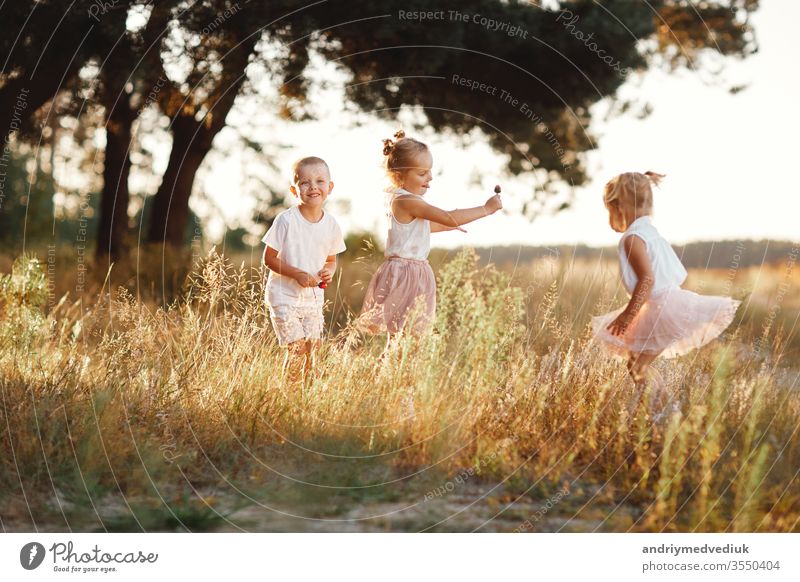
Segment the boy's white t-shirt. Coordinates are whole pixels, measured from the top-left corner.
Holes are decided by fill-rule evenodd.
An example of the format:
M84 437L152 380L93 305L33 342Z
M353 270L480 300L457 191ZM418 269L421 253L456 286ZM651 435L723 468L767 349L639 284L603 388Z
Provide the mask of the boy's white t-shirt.
M278 252L278 257L290 265L316 276L324 266L328 256L338 254L346 250L341 230L337 222L329 212L325 211L321 220L315 224L302 217L298 207L294 206L278 215L261 241ZM324 302L324 290L313 287L301 287L293 278L270 271L265 294L267 303L272 306L308 304L321 306Z

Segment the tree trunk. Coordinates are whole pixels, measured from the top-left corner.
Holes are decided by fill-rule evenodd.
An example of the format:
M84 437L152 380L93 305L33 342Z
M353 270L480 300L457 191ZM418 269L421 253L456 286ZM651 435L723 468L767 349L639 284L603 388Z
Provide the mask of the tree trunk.
M155 197L150 217L149 242L165 242L175 247L182 247L189 211L189 201L196 173L211 147L214 135L220 130L212 131L188 116L179 116L173 124L173 143L167 168Z
M128 229L129 177L131 163L129 155L132 135L131 130L137 112L132 111L127 101L127 96L123 93L118 101L108 115L106 126L106 141L103 180L97 238L96 257L100 259L118 260L126 250L126 237Z
M225 125L225 120L244 81L249 57L255 46L257 36L253 35L237 45L236 49L227 54L223 62L226 70L218 86L220 93L208 99L209 113L200 120L195 119L195 111L191 108L180 110L174 114L172 124L173 144L167 168L154 200L151 214L148 241L156 243L167 243L177 248L183 244L189 210L189 201L196 173L212 145L213 139Z
M132 127L140 112L131 106L128 84L141 85L141 97L150 99L154 88L160 89L165 74L161 65L158 48L158 39L165 29L172 9L179 0L170 0L153 7L143 34L142 47L157 47L141 56L141 50L126 37L119 40L106 60L102 97L107 114L106 129L107 138L96 252L97 259L116 261L127 252L128 221L130 158L130 149L132 145ZM132 72L128 69L135 64L136 68Z

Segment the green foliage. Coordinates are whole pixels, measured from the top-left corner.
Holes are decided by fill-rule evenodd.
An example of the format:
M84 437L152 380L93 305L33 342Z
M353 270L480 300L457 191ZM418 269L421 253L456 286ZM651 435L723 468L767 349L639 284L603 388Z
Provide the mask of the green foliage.
M54 189L54 181L51 175L37 170L36 174L30 175L27 166L35 165L32 156L9 151L8 163L0 168L0 172L4 173L0 201L0 245L13 252L18 252L25 243L28 247L49 239L55 223L53 197Z
M450 355L461 366L482 362L493 368L504 364L510 353L511 349L524 333L522 322L524 313L524 303L521 289L511 286L509 276L498 271L491 265L478 269L478 255L471 248L461 252L441 270L437 287L437 318L435 327L438 333L447 335Z
M44 270L38 259L30 256L22 256L15 260L10 274L0 276L0 308L3 312L3 317L0 321L0 345L5 349L11 347L23 354L39 346L47 334L45 311L48 298L48 286Z
M347 248L342 258L350 261L376 259L382 258L384 249L380 241L372 232L349 232L345 238L345 244Z

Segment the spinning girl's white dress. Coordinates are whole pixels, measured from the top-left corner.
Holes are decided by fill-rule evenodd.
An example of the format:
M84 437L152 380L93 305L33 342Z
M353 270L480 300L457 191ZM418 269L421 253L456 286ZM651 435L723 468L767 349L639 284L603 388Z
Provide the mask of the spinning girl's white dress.
M623 234L619 244L620 267L623 283L631 295L638 279L628 261L623 242L629 236L636 235L645 242L654 278L654 283L651 295L634 318L622 336L614 336L606 328L625 308L592 318L593 335L605 348L618 355L627 356L630 352L661 355L666 358L676 357L706 344L718 336L730 325L741 302L728 297L700 295L680 287L687 277L687 273L673 249L654 227L650 216L643 216L634 221Z

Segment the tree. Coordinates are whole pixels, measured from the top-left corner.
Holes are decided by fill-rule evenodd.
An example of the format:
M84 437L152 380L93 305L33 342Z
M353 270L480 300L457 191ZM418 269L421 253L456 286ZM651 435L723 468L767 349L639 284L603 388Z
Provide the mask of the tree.
M307 55L306 47L309 42L310 22L315 21L306 6L290 0L240 3L227 0L206 0L195 2L176 24L176 32L164 55L165 65L181 58L189 61L189 72L183 77L171 77L165 70L162 75L171 79L159 101L162 111L169 117L173 143L167 169L154 199L149 230L149 242L180 246L185 229L189 203L196 173L212 146L214 138L225 126L226 118L240 92L253 92L247 76L248 65L259 57L279 81L302 72L308 63L297 55ZM299 35L298 26L305 32Z
M510 173L531 172L541 182L536 191L548 191L554 183L582 184L586 178L581 154L593 148L590 106L605 98L614 99L616 91L630 73L663 63L672 67L694 62L699 52L709 50L725 55L745 56L756 50L745 16L757 7L757 2L737 2L738 10L718 2L694 3L679 1L631 2L627 0L558 2L558 8L546 9L523 2L461 1L455 10L444 10L433 19L421 21L414 14L430 13L430 5L422 0L381 2L380 9L371 9L369 2L348 2L351 13L370 17L368 35L352 29L352 25L336 26L335 9L320 15L319 29L324 31L317 49L351 71L353 81L347 88L347 98L362 110L393 120L402 106L416 106L424 110L424 122L436 131L465 136L478 129L487 136L495 150L508 155ZM329 2L318 9L328 10Z
M182 55L190 59L191 69L185 79L171 80L159 100L162 109L169 117L173 142L168 165L154 199L150 216L149 237L150 242L166 242L174 246L182 246L189 208L189 200L197 171L212 146L213 139L225 125L225 119L246 79L246 69L260 36L258 26L238 9L236 4L207 2L198 4L181 24L183 28L181 41L193 48ZM167 72L162 69L162 78L168 78Z
M161 41L178 0L161 1L149 9L146 24L135 33L127 29L125 14L115 19L116 27L107 29L109 34L115 38L112 48L101 63L99 96L106 113L105 127L106 139L100 213L97 236L96 254L99 259L118 260L127 249L126 236L128 232L129 178L131 164L130 155L133 135L132 128L141 111L156 101L166 78L155 74L161 70Z
M9 135L18 131L35 112L54 97L78 72L92 56L106 53L110 47L108 43L109 37L101 33L115 15L124 14L131 2L117 2L114 9L99 19L90 16L97 8L97 3L91 0L77 0L69 2L51 0L33 3L7 2L0 5L0 53L3 57L3 67L0 71L0 139L5 140ZM27 105L22 109L15 106L22 95Z
M0 130L5 138L11 134L36 142L41 128L30 122L37 111L55 98L60 91L73 92L74 96L67 109L76 115L89 116L85 109L86 103L76 94L84 83L78 76L79 71L92 61L106 65L99 73L102 79L97 97L108 113L106 119L107 141L104 169L104 186L101 198L102 215L98 232L97 250L118 256L122 249L122 240L127 227L127 174L131 124L136 117L126 101L113 95L130 81L124 78L125 70L135 65L133 42L126 30L127 13L131 6L144 3L140 1L114 2L113 10L95 2L76 1L67 6L62 2L41 2L30 5L15 2L4 11L0 37L7 57L6 66L0 76ZM20 101L20 95L24 96L25 108L9 106L10 100ZM38 194L52 196L52 191ZM50 106L48 116L54 111Z
M53 225L53 182L51 176L40 172L34 156L29 152L11 152L8 167L0 178L3 187L0 191L0 244L17 252L31 241L43 240L49 235ZM18 197L3 196L4 191L26 193ZM25 168L29 162L34 166L34 170L30 172Z
M195 176L240 92L252 89L247 79L248 64L258 58L267 65L283 99L277 114L297 120L314 114L307 95L315 83L314 54L337 65L353 77L343 96L353 109L392 120L403 107L417 108L421 126L467 138L481 131L496 151L507 154L509 173L529 172L539 182L532 199L560 184L579 185L586 179L581 155L593 147L590 106L605 98L612 99L629 72L656 66L676 67L696 64L702 52L745 57L756 49L746 16L759 6L756 0L711 1L697 4L682 0L652 0L648 3L625 0L552 2L545 8L517 0L464 0L451 9L434 8L422 0L390 0L377 4L359 0L332 0L307 4L286 0L239 2L228 0L169 1L153 3L145 32L131 35L125 18L131 8L152 4L144 0L116 2L110 11L97 2L48 0L27 7L21 3L0 4L0 45L7 54L7 68L0 72L0 131L7 135L14 119L31 115L92 59L101 63L100 101L106 111L107 139L98 251L116 256L124 246L128 199L127 183L131 132L142 97L159 82L164 86L154 100L169 119L173 141L168 166L152 205L149 241L182 245ZM19 115L14 106L25 87L28 108ZM101 5L105 11L99 19L86 16Z
M754 42L745 17L758 6L756 1L740 0L733 7L711 2L696 6L688 2L663 0L646 3L612 0L601 4L587 0L559 3L558 8L546 9L521 1L464 0L453 10L434 10L424 0L388 0L377 5L363 0L333 0L292 9L291 3L248 4L223 27L235 39L249 38L254 23L264 27L265 38L283 44L269 56L283 99L280 115L300 120L309 116L308 90L314 83L311 55L317 54L345 69L352 77L344 98L361 111L394 120L402 107L415 106L424 112L424 123L436 131L467 137L477 129L487 136L494 149L507 155L510 173L532 172L540 183L531 198L553 191L554 184L580 185L586 178L581 155L593 147L590 106L607 97L613 98L628 73L663 64L672 68L693 62L699 52L709 50L724 55L746 56L754 51ZM170 159L171 167L156 198L158 220L151 229L151 241L179 242L193 176L231 104L226 101L205 106L208 112L219 107L221 114L200 126L195 120L185 129L171 111L176 139ZM234 74L241 70L243 52L233 51L220 62L230 59ZM195 53L194 71L202 72L205 54ZM227 3L209 2L207 8L220 14ZM237 82L225 95L230 96L246 84ZM197 135L190 140L176 138L192 131ZM434 16L422 21L420 14Z

